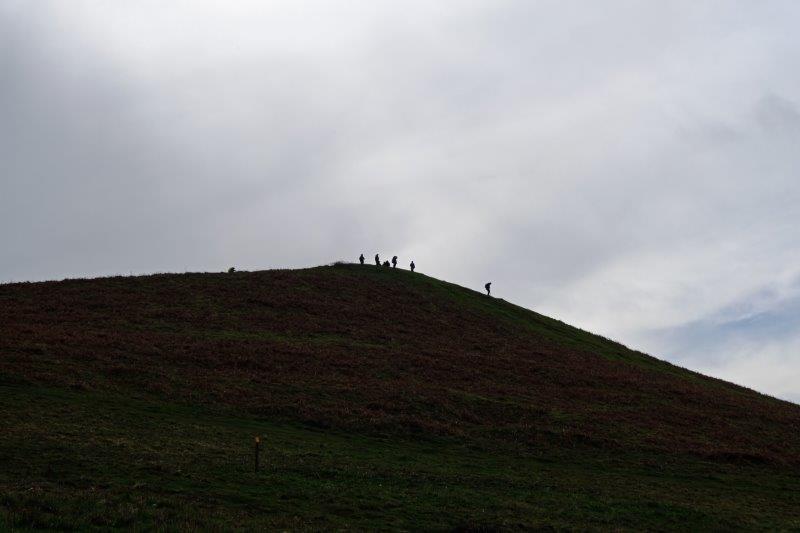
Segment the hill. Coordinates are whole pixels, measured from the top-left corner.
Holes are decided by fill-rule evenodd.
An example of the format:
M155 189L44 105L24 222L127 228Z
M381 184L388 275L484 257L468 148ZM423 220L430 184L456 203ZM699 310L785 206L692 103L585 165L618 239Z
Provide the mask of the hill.
M0 515L12 527L217 527L450 529L551 527L624 529L705 527L782 529L800 526L800 407L677 367L509 303L417 273L355 264L301 270L108 278L0 286L0 414L6 422L0 442ZM263 470L252 473L252 437L264 436Z

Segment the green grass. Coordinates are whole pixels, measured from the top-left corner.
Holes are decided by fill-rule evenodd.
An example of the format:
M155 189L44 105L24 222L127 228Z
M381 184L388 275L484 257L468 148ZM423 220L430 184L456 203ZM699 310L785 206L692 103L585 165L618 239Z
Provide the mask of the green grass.
M129 397L18 385L0 385L0 415L3 419L0 462L0 525L6 528L72 529L143 528L176 529L214 528L451 530L458 527L515 529L539 527L605 529L800 529L800 480L792 473L778 470L630 454L623 458L607 452L577 449L539 453L473 446L446 438L416 439L368 436L241 417L185 405L138 400ZM262 470L253 473L253 436L263 436Z
M643 353L631 350L617 342L589 332L497 298L485 296L481 293L445 281L419 274L412 274L403 272L399 275L408 275L412 283L423 284L428 289L466 308L471 308L494 317L502 321L532 332L559 345L590 351L610 359L621 360L641 366L667 371L678 371L677 367Z
M0 530L215 530L508 530L521 529L642 530L800 530L800 408L681 368L505 301L417 273L349 264L291 271L166 275L0 286ZM262 470L253 473L253 437L263 436Z

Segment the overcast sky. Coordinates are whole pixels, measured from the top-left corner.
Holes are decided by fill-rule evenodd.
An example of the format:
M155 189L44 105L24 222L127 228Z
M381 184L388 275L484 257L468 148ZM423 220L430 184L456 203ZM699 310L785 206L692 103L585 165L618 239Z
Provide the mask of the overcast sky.
M302 267L375 254L399 255L402 266L414 259L420 271L478 289L491 280L497 296L613 338L673 362L783 398L800 401L800 69L800 1L478 1L162 1L0 0L0 282L137 273Z

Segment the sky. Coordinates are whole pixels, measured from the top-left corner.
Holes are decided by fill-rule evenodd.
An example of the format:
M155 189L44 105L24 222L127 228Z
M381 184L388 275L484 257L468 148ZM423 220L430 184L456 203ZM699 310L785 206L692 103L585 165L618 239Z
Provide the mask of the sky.
M402 267L413 259L419 271L477 289L492 280L493 294L689 368L800 403L800 125L800 3L795 1L495 0L202 1L0 0L0 282L171 272L304 267L374 255L399 256Z

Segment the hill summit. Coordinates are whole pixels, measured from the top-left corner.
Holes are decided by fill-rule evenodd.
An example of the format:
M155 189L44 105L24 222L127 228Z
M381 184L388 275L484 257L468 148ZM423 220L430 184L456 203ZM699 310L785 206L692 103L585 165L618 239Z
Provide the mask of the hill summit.
M19 402L4 415L20 419L19 438L32 433L22 430L24 406L49 401L91 409L110 401L122 414L151 405L188 406L204 414L192 424L217 424L218 417L232 417L333 435L357 435L382 442L445 442L481 453L496 453L533 460L579 462L578 457L648 464L718 464L762 469L800 465L800 407L684 369L499 299L418 273L372 266L339 264L308 269L214 274L176 274L0 285L0 391ZM367 527L368 522L322 522L310 526ZM411 521L402 526L443 526L439 522ZM21 503L10 496L5 506L18 514ZM74 414L68 409L56 425L69 423ZM84 431L89 417L70 431ZM8 490L12 474L2 474ZM566 522L560 525L575 526L593 522ZM558 522L519 522L539 526Z
M619 344L500 300L417 273L369 266L341 265L303 270L224 274L159 275L2 286L2 325L0 373L29 382L164 396L174 400L233 406L260 415L299 420L325 426L399 433L419 431L512 441L533 446L575 441L599 446L651 448L708 455L795 462L800 459L800 407L673 366Z

